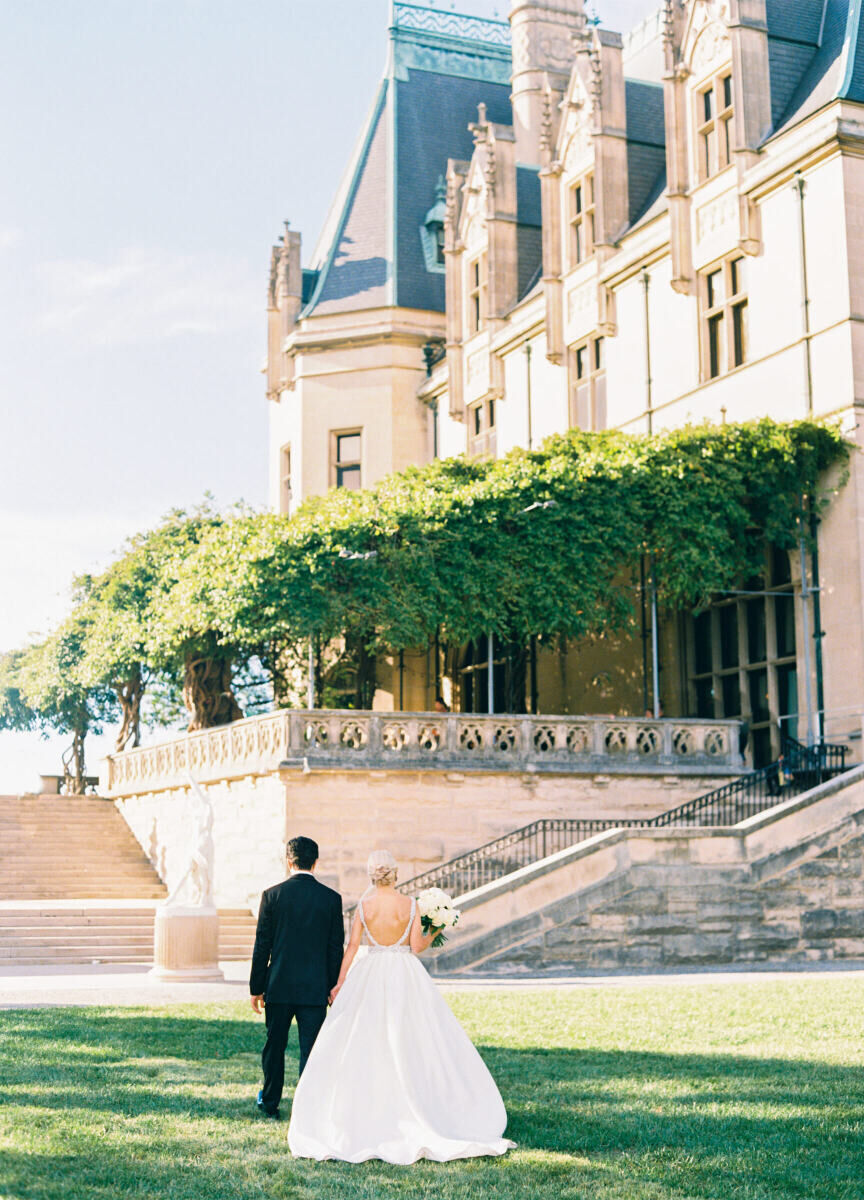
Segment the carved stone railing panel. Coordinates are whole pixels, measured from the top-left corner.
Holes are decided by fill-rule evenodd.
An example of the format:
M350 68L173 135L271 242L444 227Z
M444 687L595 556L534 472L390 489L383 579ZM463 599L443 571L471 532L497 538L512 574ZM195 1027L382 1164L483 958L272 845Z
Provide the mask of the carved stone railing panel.
M170 741L113 755L107 760L102 785L109 794L122 795L185 786L188 772L201 782L270 773L283 766L336 769L359 768L469 770L522 770L558 773L738 774L744 766L739 751L739 723L735 721L547 716L282 710L214 729L179 735Z

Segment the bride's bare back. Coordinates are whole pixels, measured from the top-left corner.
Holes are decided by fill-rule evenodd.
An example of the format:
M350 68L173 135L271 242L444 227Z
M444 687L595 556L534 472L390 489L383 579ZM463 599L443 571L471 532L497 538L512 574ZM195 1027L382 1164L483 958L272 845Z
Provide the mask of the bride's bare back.
M372 937L379 945L388 946L397 943L404 933L411 913L411 900L391 888L378 888L363 900L363 912L367 927Z

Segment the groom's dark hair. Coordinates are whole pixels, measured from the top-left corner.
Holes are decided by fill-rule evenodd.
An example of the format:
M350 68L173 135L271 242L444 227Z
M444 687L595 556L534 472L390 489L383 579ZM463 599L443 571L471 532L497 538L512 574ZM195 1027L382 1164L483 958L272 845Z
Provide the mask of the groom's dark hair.
M288 862L292 867L302 870L309 870L313 867L319 856L319 847L315 841L307 837L299 836L288 841L286 848L286 854Z

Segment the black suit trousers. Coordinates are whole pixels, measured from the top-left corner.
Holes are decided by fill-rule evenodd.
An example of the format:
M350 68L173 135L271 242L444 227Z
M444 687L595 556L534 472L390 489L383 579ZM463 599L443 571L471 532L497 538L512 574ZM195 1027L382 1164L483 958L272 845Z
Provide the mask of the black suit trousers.
M267 1036L262 1055L262 1062L264 1081L261 1100L262 1106L270 1113L278 1109L282 1094L284 1083L286 1045L292 1021L296 1018L300 1050L299 1075L303 1072L310 1052L327 1014L327 1005L305 1005L265 1002L265 1020Z

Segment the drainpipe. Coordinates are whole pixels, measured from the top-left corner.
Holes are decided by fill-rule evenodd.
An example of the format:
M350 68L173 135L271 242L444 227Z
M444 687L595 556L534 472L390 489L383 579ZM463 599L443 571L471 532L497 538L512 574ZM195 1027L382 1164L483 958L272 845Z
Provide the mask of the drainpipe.
M806 183L799 170L795 175L795 187L798 198L798 205L800 240L800 261L802 292L802 313L805 353L805 377L807 408L807 415L813 415L813 389L811 339L810 306L804 198Z
M526 369L526 385L527 407L527 448L531 451L533 444L532 417L532 390L531 367L531 358L532 350L530 342L525 342Z
M488 675L488 703L487 707L489 715L494 714L494 668L493 659L494 639L491 631L487 635Z
M647 431L649 435L653 433L653 388L650 337L650 315L649 300L650 276L647 270L643 270L641 277L644 293L645 360L645 383L646 397Z
M803 529L803 525L799 535L799 556L801 576L802 620L802 630L804 645L805 690L807 715L807 746L811 748L814 744L814 727L811 670L810 619L808 601L811 591L808 584L807 571L807 555Z
M813 605L815 652L817 700L816 722L819 742L825 741L824 721L825 704L824 695L823 660L822 641L825 635L821 623L821 589L818 550L818 534L819 518L811 510L810 517L810 525L813 550L812 551Z
M645 559L644 554L640 558L640 583L641 634L642 648L643 685L643 712L647 710L649 706L648 661L648 642L649 638L646 599L646 582Z
M660 718L659 669L659 628L657 598L655 561L652 554L650 562L651 602L652 665L653 683L653 713L655 721Z

